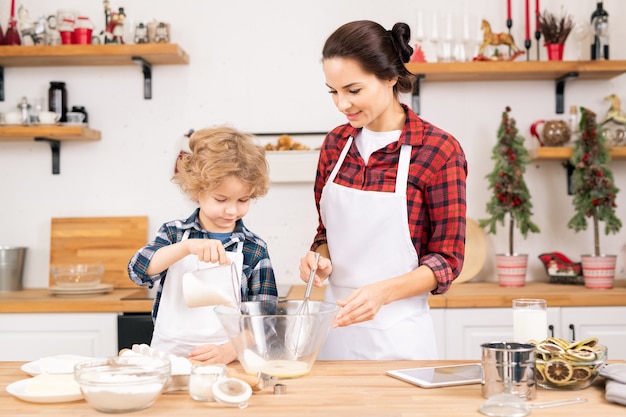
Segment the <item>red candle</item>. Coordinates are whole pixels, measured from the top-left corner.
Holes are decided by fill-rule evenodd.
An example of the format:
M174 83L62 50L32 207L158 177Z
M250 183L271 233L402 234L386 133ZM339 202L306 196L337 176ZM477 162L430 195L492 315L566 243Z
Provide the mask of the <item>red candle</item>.
M507 0L507 20L511 20L511 0Z
M529 0L525 0L525 40L529 40L530 38L530 23L529 4Z
M541 11L540 13L540 9L539 0L536 0L536 22L535 31L538 32L540 31L539 18Z

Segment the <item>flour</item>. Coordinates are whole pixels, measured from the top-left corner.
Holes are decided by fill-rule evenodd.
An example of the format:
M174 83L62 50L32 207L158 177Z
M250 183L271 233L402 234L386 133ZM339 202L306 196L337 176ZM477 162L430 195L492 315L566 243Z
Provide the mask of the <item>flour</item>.
M146 408L152 405L161 393L163 387L163 383L154 382L139 386L133 385L126 385L105 387L83 386L82 388L83 394L88 403L100 411L110 411L119 412L136 410ZM114 382L123 382L136 383L142 380L139 377L128 375L103 375L101 381Z

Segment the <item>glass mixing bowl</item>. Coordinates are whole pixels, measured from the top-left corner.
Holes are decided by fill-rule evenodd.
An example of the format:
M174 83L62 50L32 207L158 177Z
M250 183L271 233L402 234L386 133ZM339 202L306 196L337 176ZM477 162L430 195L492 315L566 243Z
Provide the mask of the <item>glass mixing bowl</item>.
M339 309L335 304L309 300L304 307L301 300L287 300L285 301L268 301L242 302L240 310L225 306L216 306L215 311L237 353L238 360L247 373L254 374L261 372L279 379L299 377L309 373L326 338L332 322Z
M80 387L86 401L98 411L112 413L122 413L140 410L151 406L161 394L166 383L170 379L171 369L170 361L166 359L143 356L119 356L108 358L88 360L76 364L74 368L74 376Z

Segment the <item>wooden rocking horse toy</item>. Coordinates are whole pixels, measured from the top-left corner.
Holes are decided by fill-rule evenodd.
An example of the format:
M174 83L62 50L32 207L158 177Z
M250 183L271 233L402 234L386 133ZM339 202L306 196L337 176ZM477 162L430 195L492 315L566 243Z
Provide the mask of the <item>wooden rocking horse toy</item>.
M516 46L512 35L505 33L493 33L490 25L488 21L483 19L481 25L481 29L483 32L483 41L478 51L478 56L474 59L483 60L492 60L489 58L484 56L484 52L488 46L497 46L502 45L510 47L510 48L513 53L507 60L513 60L519 55L524 54L522 50ZM502 53L497 56L502 56Z

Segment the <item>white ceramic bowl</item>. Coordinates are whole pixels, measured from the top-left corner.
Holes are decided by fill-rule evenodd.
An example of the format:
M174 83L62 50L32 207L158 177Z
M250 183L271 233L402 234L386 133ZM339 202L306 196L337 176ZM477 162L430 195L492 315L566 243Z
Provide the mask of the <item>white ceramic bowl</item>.
M104 273L104 266L101 264L75 264L73 265L69 265L55 266L51 267L51 272L58 287L69 288L92 288L101 283L101 280Z
M76 364L74 370L74 376L80 387L86 401L98 411L112 413L122 413L136 411L150 407L158 399L171 375L171 365L167 359L142 356L118 356L109 358L89 360Z

